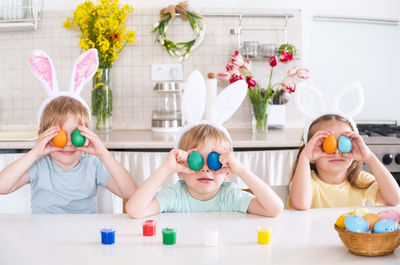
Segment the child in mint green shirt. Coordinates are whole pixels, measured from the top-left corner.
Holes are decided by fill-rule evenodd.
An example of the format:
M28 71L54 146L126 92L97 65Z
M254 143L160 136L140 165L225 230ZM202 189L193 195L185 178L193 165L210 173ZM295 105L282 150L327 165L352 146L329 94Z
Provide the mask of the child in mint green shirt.
M229 182L223 182L220 187L218 192L212 199L203 201L192 197L187 190L185 180L181 179L176 184L171 184L157 193L156 196L160 206L160 212L237 212L246 213L251 201L255 196L248 192L238 189L235 183Z
M131 218L141 218L163 212L233 212L250 213L270 217L277 217L283 210L283 202L268 185L246 168L235 156L229 134L222 126L203 121L187 130L178 141L178 148L172 149L164 163L142 184L129 200L126 206L127 212ZM219 159L223 167L215 171L210 169L206 163L197 171L190 169L187 164L188 156L195 151L199 152L205 162L209 153L214 151L220 154ZM253 194L241 190L233 183L227 182L230 172L242 178ZM181 178L178 182L158 191L165 180L175 172Z

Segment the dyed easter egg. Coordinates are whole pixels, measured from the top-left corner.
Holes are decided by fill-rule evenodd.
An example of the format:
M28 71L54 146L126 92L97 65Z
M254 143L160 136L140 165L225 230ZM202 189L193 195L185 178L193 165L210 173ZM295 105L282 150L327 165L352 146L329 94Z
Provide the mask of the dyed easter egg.
M56 136L52 139L54 146L61 148L65 146L67 143L68 139L67 135L65 131L61 129Z
M346 229L344 221L347 215L349 215L349 213L345 213L347 214L343 214L337 219L335 224L340 228L342 229Z
M374 226L377 222L381 220L377 214L370 213L363 216L363 217L367 222L369 226L369 230L372 230Z
M344 221L346 229L351 232L363 233L368 232L369 228L369 226L366 220L362 217L357 215L351 214L347 216L346 216Z
M71 137L72 144L77 147L80 147L84 145L86 138L80 134L82 133L77 129L75 129L72 134Z
M336 151L337 147L337 142L335 136L331 134L326 138L325 138L323 142L322 147L325 153L329 154L333 154Z
M398 211L392 210L385 210L378 213L379 218L382 219L390 219L396 222L400 222L400 213Z
M397 231L399 228L397 222L394 221L390 219L384 219L379 221L374 225L373 232L376 233L383 233Z
M189 168L190 168L193 170L198 171L203 167L204 161L202 155L198 152L195 151L190 154L187 161L188 163Z
M352 148L352 144L351 140L347 137L343 135L338 138L338 148L341 153L348 153L350 152Z
M368 214L368 208L365 208L359 207L354 210L355 211L350 212L350 214L354 214L363 217L361 216L366 216L364 215Z
M223 167L219 160L220 154L219 154L216 152L210 152L207 158L207 164L209 168L210 169L215 171Z

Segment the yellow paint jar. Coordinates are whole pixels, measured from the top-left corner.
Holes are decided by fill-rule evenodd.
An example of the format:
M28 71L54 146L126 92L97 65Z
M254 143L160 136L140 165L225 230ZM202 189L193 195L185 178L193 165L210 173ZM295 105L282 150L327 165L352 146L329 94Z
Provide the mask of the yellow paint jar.
M270 243L271 235L271 228L269 227L259 227L257 230L257 240L258 244L268 244Z

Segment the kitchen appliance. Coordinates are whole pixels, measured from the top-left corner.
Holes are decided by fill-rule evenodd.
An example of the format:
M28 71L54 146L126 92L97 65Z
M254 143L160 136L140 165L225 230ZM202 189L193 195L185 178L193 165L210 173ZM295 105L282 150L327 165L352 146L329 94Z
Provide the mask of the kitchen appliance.
M164 82L162 83L156 83L154 87L153 100L152 123L152 131L159 132L175 132L180 129L182 125L181 102L181 84L177 82Z
M370 149L393 175L399 185L400 185L400 126L395 123L390 124L358 124L357 126L360 134L363 138L364 141Z

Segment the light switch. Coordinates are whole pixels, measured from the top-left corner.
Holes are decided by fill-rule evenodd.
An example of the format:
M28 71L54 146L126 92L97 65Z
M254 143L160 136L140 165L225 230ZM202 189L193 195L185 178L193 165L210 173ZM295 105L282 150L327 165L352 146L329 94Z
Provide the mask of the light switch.
M182 81L183 79L182 64L152 64L151 67L151 77L152 81Z

